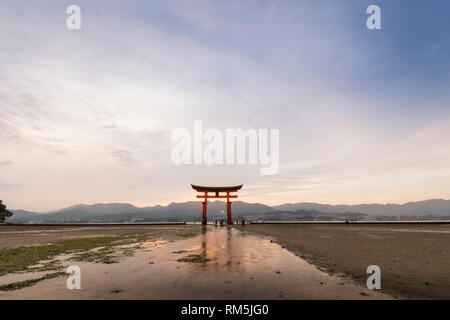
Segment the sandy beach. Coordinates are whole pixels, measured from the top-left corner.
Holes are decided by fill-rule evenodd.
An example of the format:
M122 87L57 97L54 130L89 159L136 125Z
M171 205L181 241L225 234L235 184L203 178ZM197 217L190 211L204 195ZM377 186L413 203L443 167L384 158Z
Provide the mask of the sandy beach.
M289 225L263 224L245 225L245 230L256 232L273 237L276 242L307 261L330 274L347 276L364 286L367 278L366 269L369 265L378 265L381 269L381 291L390 295L401 298L440 299L450 299L450 225L350 225L310 224L306 225L298 224Z
M450 299L450 275L448 266L450 261L450 225L395 225L293 224L289 225L269 224L255 224L242 226L222 227L191 225L154 226L145 225L125 226L4 226L0 228L0 289L0 299L257 299L386 299L397 298ZM83 276L83 290L67 290L65 269L73 263L81 267ZM378 265L381 269L381 291L367 290L366 285L367 275L366 270L369 265Z
M22 245L34 243L38 238L42 244L56 241L56 248L70 248L50 259L54 262L45 264L46 268L31 272L30 267L0 276L0 288L7 288L0 292L0 299L223 299L393 299L388 295L369 289L344 277L323 272L303 259L283 248L269 237L233 227L215 228L211 226L204 228L198 226L142 227L137 238L129 238L130 234L135 234L139 226L112 229L83 227L77 231L75 227L39 227L37 231L30 227L27 232L11 233L16 227L0 229L0 238L19 237ZM78 265L81 270L81 290L67 290L64 271L70 265ZM60 273L31 285L27 281L55 273L54 267L61 265ZM105 235L111 236L116 232L122 235L120 245L111 244ZM80 237L95 236L99 244L92 245L90 238L73 239ZM73 253L73 241L85 251ZM20 247L13 250L31 250ZM72 240L61 240L69 236Z

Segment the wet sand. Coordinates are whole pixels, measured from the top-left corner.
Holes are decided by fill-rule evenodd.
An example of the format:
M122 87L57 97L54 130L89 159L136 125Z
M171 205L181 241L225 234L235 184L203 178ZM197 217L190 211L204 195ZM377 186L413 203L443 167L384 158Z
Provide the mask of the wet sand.
M249 231L271 236L279 243L295 254L330 274L347 276L364 286L367 278L366 269L369 265L378 265L381 269L381 283L382 291L395 297L406 298L437 299L450 299L450 225L312 225L293 224L289 225L259 225L255 224L242 227Z
M31 226L0 226L0 249L5 248L12 248L26 246L50 244L60 243L69 240L93 237L122 236L149 233L171 231L175 231L186 232L193 228L199 228L199 226L191 225L187 226L183 225L161 226L162 225L127 225L119 226L115 225L111 226Z
M197 299L201 300L206 299L390 299L390 297L363 287L348 280L322 272L302 259L282 248L269 238L230 227L219 228L209 227L198 236L184 240L170 241L147 241L133 256L121 258L120 263L112 264L100 264L85 262L69 263L78 265L81 269L81 290L67 290L66 285L66 277L61 277L42 281L34 286L13 291L1 292L0 299ZM209 260L205 263L179 262L179 258L185 258L191 255L200 255Z

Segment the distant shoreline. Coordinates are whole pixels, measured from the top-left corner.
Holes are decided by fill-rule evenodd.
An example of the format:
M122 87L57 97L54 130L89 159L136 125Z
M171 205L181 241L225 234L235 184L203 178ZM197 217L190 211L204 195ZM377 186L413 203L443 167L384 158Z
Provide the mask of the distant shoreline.
M380 225L387 225L391 224L400 225L406 224L425 225L443 225L450 224L450 220L425 220L403 221L304 221L298 220L300 221L272 221L250 222L246 222L246 224L257 225L284 224L288 225L293 224L339 224L350 225L348 224L367 225L373 224ZM135 226L158 225L191 225L200 224L200 222L185 222L136 222L130 223L126 222L122 223L0 223L0 226L72 226ZM213 222L210 221L207 223L212 226Z

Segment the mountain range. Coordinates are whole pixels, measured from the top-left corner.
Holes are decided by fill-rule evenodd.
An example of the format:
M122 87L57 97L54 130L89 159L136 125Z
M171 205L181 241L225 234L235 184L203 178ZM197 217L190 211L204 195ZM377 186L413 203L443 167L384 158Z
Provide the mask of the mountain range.
M333 205L305 202L281 204L283 205L270 206L259 203L248 203L240 201L235 201L232 206L233 218L242 218L263 220L369 220L398 219L402 218L407 219L450 219L450 200L434 199L418 202L410 202L403 204L371 204L349 205ZM159 205L140 208L130 204L120 203L96 204L91 205L79 204L53 212L39 213L22 210L10 210L15 214L6 221L12 223L46 223L131 222L162 221L199 221L201 217L202 205L198 200L179 203L172 203L166 206ZM212 220L217 219L222 219L226 217L226 203L221 201L208 202L208 218Z

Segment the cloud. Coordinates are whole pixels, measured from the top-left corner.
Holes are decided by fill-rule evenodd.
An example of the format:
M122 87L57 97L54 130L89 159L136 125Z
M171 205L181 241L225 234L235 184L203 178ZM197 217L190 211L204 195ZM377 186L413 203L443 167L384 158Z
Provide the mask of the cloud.
M16 184L0 183L0 189L2 192L6 192L15 191L15 192L20 191L18 190L22 188L22 186L18 184Z
M198 180L206 184L243 183L249 188L242 191L251 199L278 202L300 198L329 202L416 197L433 185L440 186L437 195L450 191L450 185L437 176L440 171L445 178L448 170L448 92L434 95L445 82L434 88L422 73L415 73L413 79L420 79L421 90L412 90L407 81L390 69L401 49L391 44L404 36L387 31L378 35L365 33L363 20L354 5L328 2L316 3L257 1L222 3L207 1L184 3L177 1L152 2L134 1L135 7L123 2L87 2L82 4L83 29L77 33L65 29L65 7L57 0L44 7L33 1L23 2L6 1L0 4L0 20L9 27L0 30L0 140L2 144L2 158L14 162L0 165L2 180L28 185L21 193L8 193L17 205L47 210L81 202L126 201L147 204L176 201L190 197L188 184ZM194 120L202 120L206 127L222 129L249 128L280 129L280 175L262 179L257 166L196 166L175 167L170 160L170 132L177 128L191 129ZM435 39L421 48L425 56L446 63L448 47ZM408 65L420 65L420 58L413 59L408 53ZM386 185L395 186L396 191L387 191Z

